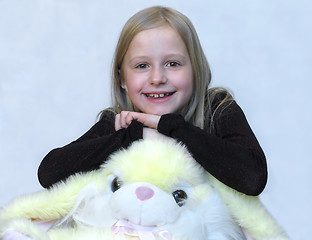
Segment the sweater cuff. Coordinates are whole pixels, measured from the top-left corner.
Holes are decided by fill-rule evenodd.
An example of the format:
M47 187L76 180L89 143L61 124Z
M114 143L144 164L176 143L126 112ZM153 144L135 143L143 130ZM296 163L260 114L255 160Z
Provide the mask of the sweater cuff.
M143 138L143 124L140 122L135 120L134 119L128 127L129 131L130 142L135 141Z
M166 115L162 115L159 121L157 128L158 132L170 137L176 137L175 134L176 130L181 127L182 127L185 122L184 118L180 115L178 114L164 114Z

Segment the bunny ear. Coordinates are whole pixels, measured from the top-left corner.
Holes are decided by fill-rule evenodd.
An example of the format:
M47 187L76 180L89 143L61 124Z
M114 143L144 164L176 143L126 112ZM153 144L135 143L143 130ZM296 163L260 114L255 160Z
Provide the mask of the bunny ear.
M228 187L216 179L211 176L213 186L217 191L219 195L227 207L230 212L232 216L241 227L250 235L252 239L257 240L273 240L277 239L282 240L289 240L289 238L283 229L272 216L265 207L262 203L259 197L249 196L238 192Z
M110 227L113 220L110 214L109 205L109 195L107 192L100 189L94 183L90 183L81 190L77 196L75 204L69 213L63 218L58 221L52 228L61 227L61 228L76 227L103 227L106 223L110 223L104 227Z
M99 171L94 171L83 174L77 174L70 177L64 182L61 182L51 187L50 189L37 192L18 197L13 200L3 207L0 211L0 222L5 221L9 219L16 218L23 218L45 220L56 220L61 218L67 215L75 204L75 200L80 191L87 185L91 182L94 182L98 185L102 184L101 177L102 179L102 173Z
M64 217L55 223L55 225L51 228L58 227L65 227L63 228L69 227L73 227L76 223L76 218L78 214L79 217L79 213L81 213L86 207L90 205L90 203L91 199L92 199L99 194L99 190L97 189L93 183L90 183L81 190L78 194L76 199L75 204L68 214Z
M34 222L29 219L23 218L14 218L16 219L11 219L0 224L0 239L3 240L15 239L26 240L49 240L49 238L46 232L42 227L41 223Z
M5 232L1 237L2 240L9 240L13 239L26 240L31 240L33 239L17 231L13 230L9 230Z

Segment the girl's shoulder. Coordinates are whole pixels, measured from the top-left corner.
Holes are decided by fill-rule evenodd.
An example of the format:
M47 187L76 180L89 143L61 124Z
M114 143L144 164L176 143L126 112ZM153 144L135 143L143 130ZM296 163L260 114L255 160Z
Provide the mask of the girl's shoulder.
M218 129L224 129L226 125L231 128L232 125L240 125L246 122L246 118L244 112L234 99L231 94L226 91L221 91L214 94L213 98L211 100L210 111L204 127L215 133L218 132Z
M226 90L222 90L218 90L215 94L214 92L212 99L209 101L211 101L211 105L210 110L211 108L211 114L215 115L217 113L221 114L222 112L233 105L237 105L231 94Z

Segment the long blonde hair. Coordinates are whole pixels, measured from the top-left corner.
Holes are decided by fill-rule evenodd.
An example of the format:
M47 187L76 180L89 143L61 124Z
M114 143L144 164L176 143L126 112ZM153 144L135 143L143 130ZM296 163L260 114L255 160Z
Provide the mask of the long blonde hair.
M193 85L194 84L192 96L187 105L179 112L184 116L185 120L191 122L192 124L201 128L209 128L213 120L212 116L215 114L211 111L211 104L216 95L217 92L226 92L226 101L231 99L231 95L224 89L217 88L209 89L208 88L211 81L211 72L205 55L202 48L196 31L191 21L183 14L173 9L160 6L156 6L141 10L130 18L126 23L122 30L119 40L117 44L113 61L112 78L113 111L119 113L124 110L133 111L135 110L133 105L128 97L126 92L121 86L122 80L121 71L120 71L124 57L132 40L136 34L142 31L166 25L170 26L178 32L185 44L191 60L194 77ZM205 119L211 119L207 125Z

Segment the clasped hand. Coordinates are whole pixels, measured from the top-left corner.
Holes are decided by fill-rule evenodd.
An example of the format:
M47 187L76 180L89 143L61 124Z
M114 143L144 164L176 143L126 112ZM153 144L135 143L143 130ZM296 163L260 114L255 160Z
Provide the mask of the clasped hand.
M140 122L146 127L154 129L157 129L158 123L160 119L160 116L151 114L147 114L143 113L128 111L122 111L121 113L116 115L115 120L115 130L117 131L121 129L126 128L131 124L132 120L136 120Z

